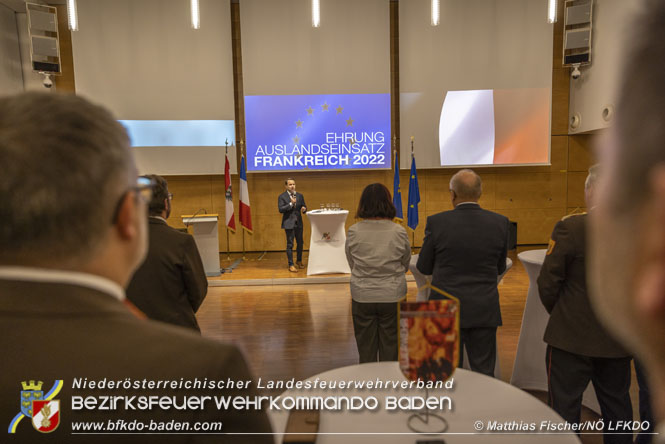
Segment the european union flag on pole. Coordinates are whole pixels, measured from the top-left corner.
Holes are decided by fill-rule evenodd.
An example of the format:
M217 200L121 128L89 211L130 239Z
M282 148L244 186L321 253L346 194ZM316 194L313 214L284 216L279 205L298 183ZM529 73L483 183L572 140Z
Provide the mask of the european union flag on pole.
M395 155L394 175L393 196L393 203L396 210L396 214L395 218L402 222L403 218L402 199L400 186L399 165L397 155Z
M408 200L407 223L408 227L415 230L419 223L418 212L418 205L420 201L420 197L419 190L416 167L415 156L412 155L412 160L410 173L409 188Z

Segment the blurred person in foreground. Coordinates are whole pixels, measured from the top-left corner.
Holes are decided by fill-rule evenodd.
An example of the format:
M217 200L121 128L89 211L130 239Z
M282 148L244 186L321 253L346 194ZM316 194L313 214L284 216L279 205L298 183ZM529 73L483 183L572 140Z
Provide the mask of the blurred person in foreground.
M236 347L200 337L184 329L140 318L129 309L123 289L145 256L147 235L147 208L153 188L149 180L138 178L126 131L107 110L74 95L28 93L0 99L0 311L0 348L5 355L0 386L0 418L14 419L2 442L90 442L90 436L72 434L78 421L92 421L101 426L94 442L146 442L142 432L119 428L132 421L157 426L173 421L193 427L202 422L208 427L222 427L221 432L270 432L269 420L263 410L218 409L214 402L187 404L185 408L139 407L138 396L154 396L181 404L188 398L206 396L254 396L253 391L227 385L215 389L179 385L181 381L236 381L252 379L246 362ZM160 442L216 442L273 443L269 435L168 434L160 435ZM37 405L52 385L57 395L48 405ZM103 396L121 396L117 408L102 404ZM116 388L86 387L86 381L120 384ZM74 396L95 400L84 407L74 404ZM49 433L39 434L37 427L57 427ZM159 381L170 381L169 386L149 386ZM63 381L58 392L58 379Z
M544 337L547 344L546 363L548 382L548 404L569 423L580 423L583 394L589 383L593 384L605 423L621 421L628 422L632 420L632 408L629 392L631 381L631 355L606 332L593 312L587 291L586 252L586 229L588 217L586 213L566 216L555 225L544 262L537 281L540 299L550 315ZM585 200L590 214L594 213L594 196L599 175L598 164L590 168L585 184ZM632 435L605 433L603 437L605 444L632 444Z
M167 220L171 213L171 203L173 196L169 191L167 182L163 177L156 175L147 176L154 184L152 198L148 206L148 229L149 237L147 257L135 273L127 289L127 298L151 319L185 327L201 332L195 315L207 293L208 284L200 255L193 237L186 233L179 232L167 224Z
M620 339L646 368L649 380L654 420L658 422L654 442L665 443L665 81L665 2L658 0L640 2L641 11L632 27L628 48L623 58L623 71L620 84L616 120L599 151L603 172L595 210L591 216L590 282L592 301L608 331Z
M381 361L396 361L398 357L398 302L405 297L407 288L405 275L411 258L410 244L405 229L400 225L393 222L396 212L390 193L383 184L375 183L369 185L363 190L358 207L356 217L362 220L351 226L347 234L345 249L351 272L350 282L354 331L358 349L360 363L372 362Z

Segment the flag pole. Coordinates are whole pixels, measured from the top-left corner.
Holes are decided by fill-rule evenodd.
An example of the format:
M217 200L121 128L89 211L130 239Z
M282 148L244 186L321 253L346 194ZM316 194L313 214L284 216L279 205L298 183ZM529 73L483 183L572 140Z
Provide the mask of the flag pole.
M397 137L395 133L393 136L393 156L395 164L394 167L395 169L393 173L394 175L396 170L397 172L399 169L397 153ZM401 221L399 225L402 225ZM402 220L403 222L403 217Z
M244 261L246 260L245 241L245 232L246 230L244 226L241 226L240 228L242 232L242 253L243 251L242 260ZM244 160L243 161L244 152L244 142L241 138L240 142L241 162L241 164ZM242 164L241 167L242 169Z
M412 160L414 157L414 137L413 134L410 138L411 148L411 154ZM416 230L412 229L412 242L411 244L412 248L412 252L415 252L415 231Z
M227 259L230 263L231 258L230 257L230 242L228 224L226 227L226 235L227 255ZM229 155L228 154L228 139L226 139L225 142L225 156Z

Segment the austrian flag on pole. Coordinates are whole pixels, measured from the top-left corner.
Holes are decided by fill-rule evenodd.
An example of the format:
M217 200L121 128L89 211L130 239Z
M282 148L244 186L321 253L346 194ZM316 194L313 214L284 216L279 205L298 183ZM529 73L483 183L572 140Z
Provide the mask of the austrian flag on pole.
M232 196L232 191L230 170L230 166L228 158L228 155L226 155L225 162L225 195L226 205L225 209L226 225L228 230L235 232L236 227L235 225L234 210Z
M241 162L239 179L240 183L239 196L239 219L242 227L250 233L253 233L251 218L250 203L247 180L244 154L241 157Z

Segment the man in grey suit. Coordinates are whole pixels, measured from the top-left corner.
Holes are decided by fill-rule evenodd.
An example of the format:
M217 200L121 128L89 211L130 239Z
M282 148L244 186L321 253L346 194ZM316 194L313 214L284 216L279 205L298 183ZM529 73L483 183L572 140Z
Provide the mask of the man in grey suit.
M482 180L473 170L463 169L456 173L450 180L450 193L454 209L428 217L423 244L417 264L418 271L426 275L432 275L432 285L451 294L460 300L460 348L466 350L471 370L491 376L494 372L496 357L496 329L502 324L497 283L498 276L505 271L509 237L509 221L506 217L481 208L478 204L482 191ZM430 299L437 299L438 293L432 292ZM460 353L460 368L464 353Z
M289 271L294 272L298 271L293 261L293 242L295 237L297 244L297 260L296 265L301 269L305 267L302 262L303 244L303 221L302 216L307 210L303 194L296 192L296 184L294 179L288 178L285 182L285 186L286 190L278 196L278 209L282 216L282 221L281 228L285 230L286 238L286 254L288 262Z
M150 318L200 331L195 314L207 294L208 283L200 256L194 239L191 235L177 231L169 226L166 221L170 215L172 195L169 191L167 182L163 177L156 175L146 176L154 182L153 196L149 204L149 245L146 259L134 275L127 289L127 298Z
M123 289L146 254L147 205L153 192L149 179L138 178L126 131L108 111L75 95L32 93L0 98L0 304L0 348L8 358L3 365L0 386L0 417L12 421L4 442L91 442L89 435L73 433L84 424L94 424L95 442L145 442L147 432L178 430L191 433L164 435L159 439L169 443L194 442L273 443L271 435L236 435L202 434L196 430L257 433L270 432L269 421L263 409L218 408L215 402L203 401L204 396L254 397L256 391L225 382L251 380L250 370L237 347L205 339L185 329L140 318L130 310ZM151 407L140 404L140 397L165 401ZM121 398L116 407L107 401L112 397ZM173 402L182 407L184 401L197 398L181 408L168 405Z

